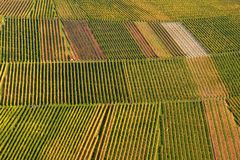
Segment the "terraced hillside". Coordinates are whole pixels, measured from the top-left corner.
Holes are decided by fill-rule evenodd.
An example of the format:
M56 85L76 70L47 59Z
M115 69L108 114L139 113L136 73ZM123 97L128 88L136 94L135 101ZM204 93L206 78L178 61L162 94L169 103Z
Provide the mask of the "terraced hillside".
M158 159L193 159L200 160L224 159L235 160L240 159L240 18L240 5L239 1L213 0L170 0L153 1L137 0L105 1L61 0L0 0L0 159L8 160L17 159L67 159L71 160L78 159L121 159L125 160Z

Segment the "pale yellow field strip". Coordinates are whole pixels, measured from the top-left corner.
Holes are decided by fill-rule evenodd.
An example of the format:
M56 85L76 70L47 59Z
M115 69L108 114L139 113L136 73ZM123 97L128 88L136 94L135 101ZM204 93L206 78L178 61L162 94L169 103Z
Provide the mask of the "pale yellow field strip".
M213 62L210 57L206 56L204 57L191 58L187 59L188 68L189 67L192 74L194 80L198 89L199 96L202 98L217 97L223 97L227 95L227 90L218 73Z
M167 58L171 57L171 55L170 53L163 43L155 33L149 25L148 23L144 22L135 22L135 24L139 30L142 34L143 36L149 44L150 46L154 51L156 55L160 58Z
M179 46L188 58L189 57L195 57L207 55L207 52L193 36L181 23L177 22L167 22L165 23L161 23L164 28L174 40Z

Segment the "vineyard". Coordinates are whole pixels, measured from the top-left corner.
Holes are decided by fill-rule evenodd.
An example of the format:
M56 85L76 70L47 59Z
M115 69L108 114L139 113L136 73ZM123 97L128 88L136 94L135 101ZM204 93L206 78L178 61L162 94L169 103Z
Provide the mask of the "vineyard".
M235 160L240 159L240 11L240 5L239 1L213 0L156 1L134 0L109 1L57 0L0 0L0 159L8 160L17 159L67 159L71 160L82 159L115 159L134 160L149 159L153 160L178 159L216 160L221 159Z

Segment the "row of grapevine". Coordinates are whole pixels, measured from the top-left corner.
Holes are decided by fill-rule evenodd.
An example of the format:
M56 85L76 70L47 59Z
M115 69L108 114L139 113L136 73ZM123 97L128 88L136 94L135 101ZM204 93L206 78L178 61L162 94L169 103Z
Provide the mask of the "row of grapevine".
M140 32L149 44L154 51L155 53L158 57L163 59L164 58L168 58L172 56L161 40L154 32L152 28L150 27L148 23L144 22L135 22L136 27Z
M0 64L2 61L1 62L2 59L2 26L4 23L4 18L0 16Z
M8 64L0 64L0 90L2 88L2 84L3 84L4 78L6 74L8 69L7 69L8 68ZM1 95L2 95L2 92L1 92ZM3 91L1 90L1 91Z
M240 86L240 71L239 73L240 67L240 52L238 51L239 52L228 53L220 55L212 56L212 60L213 60L216 67L221 78L228 90L230 96L234 97L235 96L239 96Z
M86 21L63 21L64 28L66 35L69 40L69 42L73 51L73 54L71 55L70 56L71 59L76 60L92 60L105 59L105 56L102 51L100 47L92 33Z
M53 20L40 20L39 24L41 37L41 44L40 42L41 48L41 57L43 62L46 61L65 61L69 60L69 49L67 48L67 44L66 40L62 31L61 23L59 19L55 19Z
M226 97L224 96L228 95L228 91L217 70L213 60L212 61L211 57L199 57L197 58L193 58L187 59L187 64L191 72L198 91L198 95L202 98L219 97Z
M234 15L240 15L239 12L240 7L239 5L239 1L234 0L230 1L220 1L216 0L212 1L206 0L194 0L182 1L170 0L172 1L166 0L162 0L160 1L146 1L144 2L148 2L149 6L150 4L153 6L153 10L156 9L162 13L170 19L175 20L180 20L190 18L196 18L213 17L217 16ZM139 2L137 3L142 3L142 0L137 0Z
M33 4L32 0L0 0L0 15L8 16L19 17L28 17L30 14L31 10L33 6Z
M215 99L202 101L205 109L210 134L214 152L214 155L216 159L239 159L240 157L239 153L240 147L240 137L239 126L235 123L233 115L228 109L228 106L225 99L224 98L220 99Z
M4 88L2 86L4 82L4 78L7 73L7 71L8 65L6 64L0 64L0 99L2 99L3 92L2 88Z
M121 102L129 102L129 95L123 68L123 63L115 63L111 62L107 63L103 62L97 62L95 63L21 63L9 64L7 75L3 81L3 97L1 100L1 104L6 105L34 105L57 104L81 104Z
M33 0L34 5L32 9L30 17L35 18L52 18L57 16L57 15L54 4L53 0Z
M103 119L109 107L112 106L105 104L107 105L97 105L59 106L37 106L15 107L1 107L0 112L1 121L0 136L0 159L73 159L88 159L92 157L95 146L99 139L98 135L103 122Z
M89 21L89 25L103 51L106 55L108 59L129 59L144 58L144 54L141 51L141 50L128 31L124 24L125 23L118 22L98 21Z
M189 19L184 21L185 26L201 41L211 54L214 54L226 52L236 51L240 50L240 39L239 41L240 33L240 23L237 21L240 21L239 17L231 18L233 17L215 17L213 18Z
M133 105L125 104L117 105L109 112L110 116L107 117L105 122L106 124L102 131L100 140L94 152L93 159L150 159L154 159L157 152L157 142L159 137L160 131L158 127L159 123L159 111L160 109L158 104L131 104Z
M166 102L162 104L162 111L160 114L160 130L162 134L160 140L159 144L158 155L159 159L214 159L213 151L210 138L209 131L206 120L205 111L202 105L201 101L193 101L179 102L173 101L175 102Z
M94 20L86 21L64 20L62 25L59 19L39 20L41 19L28 19L6 18L1 27L1 54L0 58L2 62L11 62L16 61L20 62L25 61L31 62L46 61L62 61L75 60L73 61L86 60L113 59L135 59L158 58L160 59L169 58L173 56L180 56L195 57L207 55L207 51L205 49L187 29L181 23L137 22L123 22L101 21ZM210 53L211 46L206 46ZM235 31L228 34L232 35ZM218 54L218 51L213 52ZM235 29L230 27L230 29Z
M3 82L3 96L0 104L5 105L56 104L102 103L121 102L149 102L170 99L196 99L196 90L189 71L185 64L184 60L176 60L166 61L152 60L150 61L132 61L96 62L70 63L15 63L9 64L8 71Z
M154 52L154 51L150 46L150 45L133 22L130 22L126 23L126 26L129 32L134 39L138 44L140 48L144 54L147 58L157 58L157 56Z
M21 159L89 159L103 159L107 158L128 159L153 159L157 151L157 141L160 133L159 128L159 105L151 104L128 104L102 105L55 106L34 106L12 107L1 107L0 114L1 119L0 146L1 153L0 156L1 159L10 159L14 158Z
M196 18L211 17L227 15L239 15L239 3L236 1L232 1L227 3L223 1L211 1L204 0L175 1L170 1L166 0L156 1L129 0L117 1L87 1L65 0L54 0L56 7L59 16L65 19L87 19L110 20L128 20L141 21L168 20L170 19L175 20L179 20L189 18Z
M239 127L240 125L240 97L235 97L227 99L228 107L229 105L229 110L233 113L235 120L235 121L238 125Z
M9 62L18 61L22 62L29 61L64 61L68 59L68 51L66 43L67 43L61 30L61 25L59 19L51 20L42 20L34 19L36 20L28 19L5 18L5 22L2 26L1 33L2 31L1 37L2 41L1 42L1 62Z
M152 14L151 11L147 10L134 4L134 2L128 1L86 1L64 0L54 0L58 14L64 19L89 19L110 20L125 20L123 19L132 20L154 20L156 16L157 17L161 17L162 16L157 16ZM164 15L163 18L165 19Z

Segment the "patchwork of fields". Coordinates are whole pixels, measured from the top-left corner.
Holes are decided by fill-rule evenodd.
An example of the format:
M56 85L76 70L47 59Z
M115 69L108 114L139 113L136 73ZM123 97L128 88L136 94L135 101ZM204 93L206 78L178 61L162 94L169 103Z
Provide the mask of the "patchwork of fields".
M236 1L213 0L155 1L124 0L120 1L44 0L0 0L0 159L136 159L240 159L240 7L240 3Z

